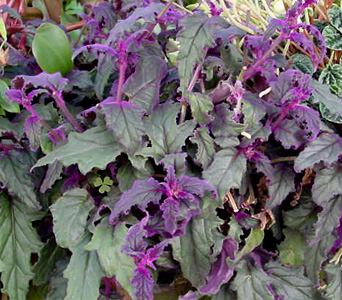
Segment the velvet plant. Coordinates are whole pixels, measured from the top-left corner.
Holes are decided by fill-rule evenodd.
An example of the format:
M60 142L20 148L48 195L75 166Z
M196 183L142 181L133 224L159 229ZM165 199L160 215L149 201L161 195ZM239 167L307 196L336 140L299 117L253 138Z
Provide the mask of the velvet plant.
M175 299L250 300L340 300L342 289L342 110L342 24L342 9L331 2L318 3L314 0L299 0L290 6L260 1L258 9L248 10L248 1L200 1L118 0L82 5L76 1L34 1L3 2L1 23L0 140L0 263L2 299L93 300L100 299L171 300ZM57 18L50 7L56 3L63 14ZM28 11L39 15L28 18Z

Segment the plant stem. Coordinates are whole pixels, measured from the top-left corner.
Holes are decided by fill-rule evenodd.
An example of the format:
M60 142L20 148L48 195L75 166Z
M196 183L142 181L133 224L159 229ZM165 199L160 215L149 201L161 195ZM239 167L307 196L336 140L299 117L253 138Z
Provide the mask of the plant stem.
M282 162L289 162L293 161L298 157L296 156L290 156L288 157L282 157L275 159L271 160L271 162L272 164Z
M123 87L125 79L125 74L127 66L127 63L126 59L120 63L119 74L118 88L117 89L116 102L118 102L122 101Z
M58 91L54 91L52 94L52 95L55 100L57 105L61 111L62 113L66 118L72 125L76 131L81 133L81 132L85 131L83 129L74 118L66 106L64 101L62 98L62 92Z

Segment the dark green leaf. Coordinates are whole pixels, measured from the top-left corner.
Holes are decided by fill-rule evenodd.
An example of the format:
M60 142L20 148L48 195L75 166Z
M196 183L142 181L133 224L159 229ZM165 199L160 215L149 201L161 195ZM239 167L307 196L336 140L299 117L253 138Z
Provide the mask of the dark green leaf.
M237 150L233 148L230 149L228 148L215 153L214 160L210 166L203 172L203 177L217 189L220 199L224 198L226 193L232 188L240 188L242 180L245 174L247 166L246 163L246 158L243 154L239 154Z
M10 193L18 196L24 204L25 203L29 208L38 209L40 206L36 194L34 190L34 185L32 176L30 176L30 168L32 165L32 161L31 157L27 154L23 152L13 151L9 153L0 155L0 182L5 185Z
M67 259L63 259L57 263L56 268L53 273L51 277L50 284L50 291L48 295L46 300L59 300L64 299L66 295L67 285L67 279L63 277L63 273L67 266L69 262Z
M166 64L164 60L157 56L144 56L141 57L137 66L134 74L129 77L125 83L124 88L124 92L129 98L130 102L137 105L141 107L146 111L150 112L159 101L159 97L160 83L163 78L166 74Z
M184 95L187 90L192 74L194 68L196 63L201 63L204 58L204 47L210 47L214 45L214 41L215 39L212 30L211 20L205 13L195 13L197 14L189 15L182 19L181 23L182 29L179 34L180 48L177 60L178 62L178 71L180 79L180 89Z
M290 268L282 266L278 263L274 262L269 262L265 267L265 271L269 274L272 281L272 285L275 289L277 295L286 297L283 299L293 299L310 300L314 299L314 290L312 282L302 274L304 272L303 268Z
M326 289L325 295L326 299L331 300L341 300L342 298L342 270L340 264L329 264L323 269L331 276L330 280Z
M73 245L80 236L84 233L87 223L88 214L94 206L93 201L86 190L75 188L77 189L70 190L64 193L62 197L57 200L50 208L53 216L54 231L58 245L64 248L68 248Z
M0 264L1 280L3 285L2 292L9 295L11 299L22 300L26 300L26 294L28 290L29 282L34 276L31 266L31 254L39 252L42 245L39 237L32 225L32 221L36 220L37 216L35 212L24 204L20 202L15 198L10 199L2 192L0 195Z
M5 81L0 79L0 107L2 107L5 111L13 113L19 113L20 111L20 109L19 104L15 103L10 103L8 102L8 98L5 93L9 88Z
M303 54L298 53L291 56L291 60L293 61L293 68L296 69L297 69L306 74L312 75L314 71L313 68L313 66L311 60L308 56Z
M237 292L237 299L260 300L272 300L274 299L267 287L272 282L269 277L267 273L257 267L252 266L245 261L246 260L241 260L236 266L237 274L231 285L232 289Z
M128 232L128 229L124 223L117 224L115 227L108 225L108 220L106 217L100 225L95 228L94 234L89 244L86 246L86 250L91 251L97 251L100 263L108 278L115 276L115 278L126 291L134 298L134 286L130 284L130 282L134 275L134 271L136 267L134 260L123 252L121 250L126 241L125 239Z
M65 251L57 245L54 239L52 238L43 247L40 252L40 259L35 265L33 269L35 276L33 282L36 285L40 285L49 281L51 274L55 267L56 263L60 259L65 256Z
M333 65L328 64L324 70L321 73L319 77L319 82L326 85L330 86L330 88L334 87L332 91L340 97L342 96L342 66L337 64Z
M204 94L198 93L189 93L187 97L187 98L189 102L193 117L199 124L204 125L211 121L212 119L208 114L208 112L212 111L213 107L214 107L212 101L210 97Z
M248 237L246 238L244 247L238 252L236 256L236 260L240 260L243 256L251 252L257 247L261 244L264 238L264 231L263 231L259 229L252 229Z
M82 133L71 132L68 138L68 142L64 145L54 150L44 157L39 160L34 167L34 168L53 163L56 159L62 162L64 166L68 166L72 164L78 164L81 173L86 174L93 168L105 169L108 163L115 161L116 157L122 152L122 146L114 141L114 139L110 131L106 130L106 128L102 126L98 126L90 129Z
M70 262L64 273L64 277L68 279L67 294L64 300L96 300L99 296L100 281L105 274L100 264L97 252L95 251L89 251L85 250L85 246L90 242L90 234L86 232L81 236L76 245L71 248L72 254Z
M208 167L211 163L213 161L215 152L214 145L214 140L209 134L207 127L201 127L196 130L193 137L189 139L193 142L197 144L197 147L196 158L202 165L204 169Z

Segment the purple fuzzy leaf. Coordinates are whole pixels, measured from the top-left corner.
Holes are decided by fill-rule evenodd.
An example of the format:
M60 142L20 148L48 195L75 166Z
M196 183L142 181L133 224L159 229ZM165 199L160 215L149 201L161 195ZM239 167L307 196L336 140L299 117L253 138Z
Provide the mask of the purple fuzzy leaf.
M124 88L124 92L129 98L130 102L141 107L146 111L151 112L158 102L159 98L160 82L165 77L167 70L166 64L164 60L157 56L145 56L140 59L138 65L136 66L135 73L130 76L125 83Z
M177 228L177 218L180 214L181 212L179 208L179 202L174 199L174 198L170 197L166 199L165 199L160 208L163 212L163 218L165 221L165 230L171 234L174 234Z
M321 122L319 113L315 110L306 106L302 105L296 105L292 111L290 113L301 127L304 128L305 132L309 135L310 135L309 140L315 140L318 135L320 131L320 126L322 122Z
M40 141L42 132L41 128L42 126L40 122L40 118L36 115L32 115L25 120L23 130L28 138L30 143L30 149L35 152L37 151L40 146Z
M283 200L287 197L289 193L295 191L295 185L294 181L295 175L292 169L288 168L284 166L280 165L275 168L274 179L273 183L268 187L269 191L269 198L265 207L270 210L277 206L281 204Z
M159 203L162 195L161 189L159 183L155 179L151 178L146 181L137 180L134 184L132 188L124 193L122 195L119 201L115 205L111 213L110 218L110 223L113 224L121 212L122 213L126 213L132 206L136 205L143 210L145 210L148 203L151 202L155 203Z
M342 154L342 140L337 134L329 133L321 133L317 139L309 143L305 149L299 155L295 161L294 170L298 173L307 168L311 168L316 164L322 161L326 164L330 165L338 160L339 155Z
M275 130L274 135L276 140L281 142L281 143L285 149L289 149L292 148L296 149L300 147L304 142L305 131L300 128L299 127L295 121L290 119L284 119L277 127Z
M234 270L227 262L228 258L234 261L235 253L238 249L238 244L233 238L229 237L223 242L222 251L218 256L217 260L212 266L207 278L208 283L204 286L199 288L199 291L203 294L215 294L219 292L220 288L223 284L227 283L234 274Z
M146 249L148 245L144 238L147 237L147 232L144 228L148 220L148 216L144 218L138 223L132 226L129 230L125 240L125 244L122 248L121 251L126 252L128 256L133 256L137 255L141 252L145 252Z
M134 277L133 278L131 282L135 287L135 293L136 299L143 300L153 300L153 291L154 283L155 283L150 272L147 268L143 267L138 267L135 271Z
M152 262L158 259L159 257L163 252L165 248L170 242L171 241L166 239L147 250L147 255L150 262Z
M269 158L263 153L259 151L254 151L253 158L252 156L252 160L256 165L257 171L263 173L267 178L270 183L272 183L274 179L275 174L275 171L273 167Z

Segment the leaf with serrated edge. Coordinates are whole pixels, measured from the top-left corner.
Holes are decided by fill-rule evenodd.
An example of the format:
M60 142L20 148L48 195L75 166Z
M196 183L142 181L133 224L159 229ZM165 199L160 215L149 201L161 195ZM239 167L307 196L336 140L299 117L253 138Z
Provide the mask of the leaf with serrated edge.
M279 258L282 263L290 265L294 267L298 267L303 264L304 254L306 242L302 234L298 230L294 230L289 228L284 228L283 233L285 236L285 240L278 246L279 254Z
M334 196L342 194L342 164L336 164L332 166L315 171L316 173L315 180L312 189L312 197L317 205L321 205L333 198Z
M188 87L192 72L195 66L195 62L200 63L203 58L203 48L213 46L215 38L212 32L211 19L203 13L196 13L196 14L188 16L182 19L181 24L182 28L179 34L180 48L177 60L178 71L180 79L180 88L183 94L185 93Z
M160 83L163 78L166 74L167 70L165 61L157 56L144 56L140 58L140 59L136 67L135 73L130 76L127 80L124 85L124 92L129 98L130 102L137 105L141 107L145 110L149 112L155 107L159 100L159 95Z
M240 260L243 256L251 252L257 247L261 244L264 238L264 231L257 229L253 228L255 229L252 229L249 235L246 240L245 246L238 252L236 256L236 260Z
M38 253L42 245L39 237L31 223L37 219L34 212L15 198L10 199L2 192L0 195L0 258L1 265L0 267L1 279L3 285L2 292L9 295L11 299L21 300L25 300L29 285L29 281L33 278L34 274L31 267L31 253Z
M342 140L337 134L327 133L321 133L317 139L309 143L305 149L301 152L295 161L294 170L298 173L307 168L313 167L317 162L318 164L321 160L327 164L331 164L337 161L339 155L342 154Z
M340 265L338 264L328 264L324 269L331 277L330 281L327 286L325 295L326 299L331 300L342 300L342 270Z
M77 242L77 244L71 248L72 254L70 262L64 273L64 277L68 279L67 294L64 300L95 300L99 297L100 293L99 291L101 278L105 275L100 264L97 252L95 251L89 251L85 250L85 246L90 242L90 234L86 231Z
M125 245L125 240L128 230L124 223L117 224L115 227L107 225L109 219L105 218L102 222L101 225L96 227L94 234L89 244L84 248L89 251L96 250L102 267L105 272L107 277L115 276L115 278L126 291L130 294L133 299L134 296L134 288L130 283L133 276L136 266L133 259L120 250Z
M196 93L189 93L187 97L189 102L190 106L193 116L198 123L202 125L204 125L211 121L212 119L208 114L213 108L214 106L210 97L204 94Z
M202 164L203 168L207 168L213 160L215 152L214 146L214 142L213 138L209 135L208 129L205 127L201 127L203 128L198 128L195 132L193 137L189 139L192 140L190 141L197 144L197 146L196 159Z
M56 262L64 256L65 256L65 251L57 245L54 239L52 238L43 247L40 252L40 257L39 261L35 265L33 269L35 276L33 282L36 285L40 285L49 281L51 274L55 267Z
M68 248L74 244L79 237L83 234L87 224L87 220L89 212L95 206L87 191L83 189L75 188L77 189L70 190L64 193L62 197L57 200L50 208L53 216L53 228L57 242L61 247Z
M34 168L53 163L56 159L62 162L64 166L68 166L72 164L77 164L82 174L86 174L94 168L105 169L108 163L113 162L123 149L121 145L115 142L113 137L110 131L106 130L106 128L102 126L98 126L81 133L71 132L68 138L68 142L64 145L54 150L44 157L39 160L33 167Z
M303 268L293 268L285 267L276 262L270 262L265 266L265 270L269 275L273 282L272 284L278 296L283 296L287 299L291 299L310 300L314 299L314 290L312 282L308 278L303 275L304 271Z
M274 299L267 287L272 282L267 274L262 270L257 267L252 266L248 264L244 259L236 265L236 269L237 273L235 278L232 283L231 288L237 292L237 299L260 300L272 300Z
M276 166L274 174L273 183L269 185L268 190L269 188L269 194L270 196L266 204L266 209L272 209L277 206L281 204L283 200L287 197L289 193L295 190L294 178L295 176L294 172L290 169L283 166Z
M327 236L331 235L334 231L336 227L338 227L340 222L340 218L342 214L342 196L337 196L329 201L325 202L323 206L323 210L318 214L318 219L315 225L315 234L314 241L317 241L323 239Z
M239 154L237 150L233 148L230 148L221 150L215 154L213 163L203 172L203 178L217 188L218 194L220 199L224 198L226 193L232 188L240 188L242 180L245 174L247 166L246 158L243 154Z
M182 153L182 148L185 143L185 139L191 135L195 126L194 121L187 121L178 126L176 123L176 118L180 110L180 106L179 103L168 103L156 106L152 114L147 118L145 120L146 131L152 143L152 147L143 148L142 153L148 156L152 156L159 162L167 154Z
M0 182L6 186L9 192L9 193L17 195L27 206L31 208L36 209L41 208L37 198L36 194L34 190L34 184L30 175L29 171L32 163L31 159L29 155L23 152L18 152L12 151L12 152L5 154L0 155Z
M106 123L107 127L111 130L116 141L120 143L126 148L128 152L133 153L141 146L142 142L142 137L145 132L144 125L142 119L144 114L144 110L138 106L130 104L131 103L123 101L121 102L108 102L102 105L102 110L105 116Z

